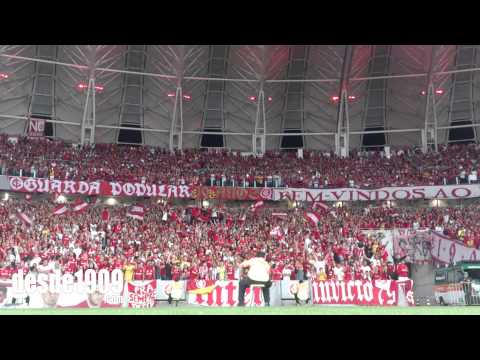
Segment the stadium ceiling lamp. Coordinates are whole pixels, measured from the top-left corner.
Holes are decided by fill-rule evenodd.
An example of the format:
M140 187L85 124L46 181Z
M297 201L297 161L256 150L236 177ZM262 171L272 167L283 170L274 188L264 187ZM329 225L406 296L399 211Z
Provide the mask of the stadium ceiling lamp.
M337 102L339 100L339 96L332 96L331 99L333 102Z
M183 95L183 98L186 100L191 100L191 96L189 95Z
M112 198L108 198L106 201L106 204L110 206L113 206L117 204L117 200L116 199L111 197Z
M83 83L81 83L77 85L77 87L79 90L83 90L88 88L88 85ZM97 85L93 88L97 91L95 92L102 92L104 90L104 86L98 85Z
M67 199L66 198L64 195L59 195L56 201L58 203L65 203Z
M435 92L435 94L439 95L443 95L444 94L444 90L442 89L436 89ZM422 90L421 93L422 96L425 96L426 95L426 91L424 90Z
M175 97L176 96L175 93L168 93L167 96L170 97Z
M250 96L247 98L251 101L256 101L257 97L256 99L256 96Z
M349 95L348 98L348 100L352 100L350 101L356 100L356 96L354 95Z
M273 101L273 98L270 96L269 95L267 99L269 102Z
M7 79L9 78L9 75L5 73L0 73L0 80Z

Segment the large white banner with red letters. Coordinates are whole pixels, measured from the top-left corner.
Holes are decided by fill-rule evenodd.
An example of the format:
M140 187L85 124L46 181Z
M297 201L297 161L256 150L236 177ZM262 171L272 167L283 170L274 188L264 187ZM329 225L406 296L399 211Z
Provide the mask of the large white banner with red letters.
M127 307L134 308L147 308L155 306L155 300L157 292L156 288L157 284L157 280L152 280L150 281L134 281L128 282L127 289L128 287L127 298Z
M467 247L461 243L457 241L452 240L436 232L432 232L431 241L431 257L435 260L444 263L449 264L453 264L460 261L465 260L480 260L480 252L478 249Z
M287 199L291 201L307 201L311 202L318 201L371 201L394 200L442 199L458 199L480 197L480 183L473 185L456 185L434 186L396 187L387 187L376 189L361 189L351 188L329 189L297 189L293 188L285 189L274 189L272 199L277 201Z
M224 307L238 306L239 284L239 280L223 281L203 280L187 281L187 303L194 305ZM252 305L252 301L255 306L264 306L264 301L261 288L256 287L252 294L249 287L246 290L244 299L246 306ZM273 281L269 290L271 306L281 306L280 281Z
M468 185L427 186L405 187L388 187L377 189L358 189L348 188L334 189L258 188L228 188L179 185L165 185L141 183L96 181L92 182L81 181L55 180L20 177L0 176L0 190L6 190L29 193L57 193L83 195L114 196L159 197L186 198L203 198L237 200L270 200L279 201L287 199L293 201L371 201L394 200L441 199L458 199L480 197L480 184Z
M313 304L344 305L360 305L383 306L414 305L413 294L413 280L402 281L384 280L368 281L352 280L350 281L330 281L312 282L312 300Z
M187 198L191 198L191 190L190 186L182 185L178 186L174 185L166 185L135 183L129 183L98 181L91 182L81 181L55 180L20 177L8 177L8 190L20 192L33 193L55 193L85 195L114 196L160 197Z

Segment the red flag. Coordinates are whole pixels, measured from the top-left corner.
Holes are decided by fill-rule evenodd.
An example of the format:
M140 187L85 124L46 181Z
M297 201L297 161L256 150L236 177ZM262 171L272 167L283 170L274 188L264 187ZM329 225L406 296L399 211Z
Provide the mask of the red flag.
M208 222L210 220L210 216L208 214L206 215L200 214L202 215L198 216L198 219L204 222Z
M305 211L304 216L313 226L317 226L320 219L320 216L317 214L313 212L306 212Z
M313 211L314 210L321 209L326 210L328 211L330 207L324 202L322 201L315 201L312 206Z
M68 212L68 207L64 204L59 204L54 208L53 215L62 215Z
M201 212L199 208L195 207L191 209L191 211L192 217L196 218L200 216L201 214Z
M142 205L134 205L128 210L127 215L129 217L136 218L134 219L142 220L144 219L145 209Z
M89 204L82 199L81 198L77 198L74 203L73 206L73 212L81 212L87 208Z
M260 200L261 201L258 201L254 204L253 205L252 204L251 211L255 213L258 210L262 207L264 206L264 202Z
M178 223L178 217L176 212L172 210L170 214L170 219L173 221L177 221Z
M101 217L103 221L109 221L109 211L106 209L104 209L101 214Z
M16 215L21 221L27 225L32 226L33 224L33 220L27 216L27 215L22 212L18 210L17 209Z

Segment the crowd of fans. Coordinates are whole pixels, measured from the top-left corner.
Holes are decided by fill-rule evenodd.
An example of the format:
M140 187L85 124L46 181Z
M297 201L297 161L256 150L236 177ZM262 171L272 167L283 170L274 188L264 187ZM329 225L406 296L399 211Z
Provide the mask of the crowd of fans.
M18 136L16 142L9 140L10 136L2 134L0 138L0 170L2 175L23 176L75 180L109 180L171 184L236 186L305 187L317 188L348 187L373 188L392 186L440 185L462 183L477 183L479 169L480 145L442 145L438 152L421 153L420 149L406 148L392 149L388 157L385 152L370 152L352 151L349 157L343 158L330 153L304 150L302 159L294 152L266 152L263 157L245 156L239 153L223 150L214 153L199 149L187 149L172 153L168 150L145 146L136 147L112 144L98 144L81 146L43 138L36 140Z
M45 200L22 201L11 199L0 204L0 278L7 278L19 269L36 273L60 270L64 273L75 273L81 269L122 269L126 280L157 279L201 279L224 280L241 278L239 264L260 250L265 251L272 266L272 279L277 280L287 278L300 280L311 279L325 280L330 279L346 280L353 279L386 279L396 272L396 262L377 238L366 236L362 229L415 228L430 228L462 241L469 247L480 247L480 205L472 205L465 208L431 208L341 207L322 211L321 219L317 225L310 224L305 218L303 209L262 208L254 212L248 207L202 209L192 206L175 206L153 202L145 205L147 209L143 221L126 216L128 207L120 206L105 207L100 204L91 204L81 213L52 216L55 203ZM33 219L32 226L22 222L17 215L17 210Z

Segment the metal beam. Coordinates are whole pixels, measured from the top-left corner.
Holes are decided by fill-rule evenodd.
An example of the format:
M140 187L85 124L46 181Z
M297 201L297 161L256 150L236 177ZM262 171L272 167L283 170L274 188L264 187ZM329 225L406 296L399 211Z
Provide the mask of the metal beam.
M21 60L46 63L69 67L84 70L88 70L89 66L50 60L6 54L0 54L0 57L4 57ZM171 79L176 79L176 75L163 74L147 72L143 72L127 70L107 68L98 67L94 71L104 72L119 73L139 75ZM380 79L408 78L423 77L427 77L429 73L417 73L415 74L402 74L381 76L361 77L355 77L348 79L351 81L362 81ZM311 82L323 83L327 82L339 82L340 78L331 78L329 79L265 79L265 83L277 83L300 82L306 83ZM187 80L210 81L245 82L259 82L259 79L247 79L200 77L192 76L187 76L183 78ZM435 72L431 75L435 76L459 73L468 72L475 72L480 71L480 67L475 67L473 68Z

